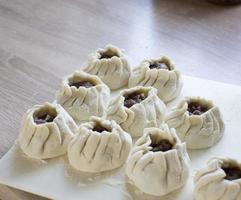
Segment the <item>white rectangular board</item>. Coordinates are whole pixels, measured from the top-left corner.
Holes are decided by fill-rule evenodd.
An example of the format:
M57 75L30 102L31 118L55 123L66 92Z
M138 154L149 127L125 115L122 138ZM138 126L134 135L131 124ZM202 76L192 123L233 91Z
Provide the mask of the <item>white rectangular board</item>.
M0 183L26 191L53 199L60 200L113 200L126 200L130 199L137 200L147 199L184 200L193 200L193 175L197 169L203 166L209 158L216 156L227 156L241 160L241 87L208 80L184 76L184 87L181 96L173 102L168 105L168 109L177 103L176 102L185 96L201 96L213 100L215 104L219 106L224 118L226 128L224 136L220 142L211 148L203 150L188 150L191 161L190 172L190 176L188 182L182 189L162 198L156 198L141 194L138 190L129 184L125 175L125 166L114 171L95 175L77 172L70 167L65 156L45 161L39 161L28 158L24 155L16 144L4 155L0 161Z

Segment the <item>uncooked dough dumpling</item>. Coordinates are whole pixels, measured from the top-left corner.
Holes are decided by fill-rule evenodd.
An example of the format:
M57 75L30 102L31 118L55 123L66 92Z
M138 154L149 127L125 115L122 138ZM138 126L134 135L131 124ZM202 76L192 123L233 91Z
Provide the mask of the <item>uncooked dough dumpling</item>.
M127 85L131 72L130 65L128 59L124 53L119 48L112 45L108 45L103 49L99 49L94 52L94 53L90 55L89 61L88 61L84 70L88 73L99 76L102 81L109 86L111 90L119 89L120 88Z
M127 175L137 188L138 188L143 192L150 195L158 196L162 196L167 194L183 186L188 178L189 170L189 157L186 151L186 147L185 143L181 143L175 132L175 129L169 129L166 124L162 124L159 128L146 128L142 137L138 139L135 145L131 151L127 164L126 171Z
M166 109L165 104L158 98L156 89L152 87L147 87L137 86L132 88L123 90L120 93L110 104L107 113L107 119L115 120L125 131L131 134L131 136L136 137L142 136L144 128L149 127L157 127L163 122Z
M110 90L97 76L88 74L82 71L77 71L62 80L62 84L60 88L56 94L56 99L58 103L62 105L65 110L77 121L84 121L88 120L92 116L100 116L98 117L104 116L107 108L110 97Z
M187 148L194 149L199 149L211 147L215 144L222 138L224 130L224 123L219 108L210 101L199 97L190 97L182 101L175 107L171 111L166 117L166 123L171 127L175 128L179 137L187 143Z
M46 159L56 157L65 154L67 150L67 147L70 141L77 132L78 128L74 121L64 109L58 104L44 103L46 104L34 106L26 112L23 117L22 124L19 137L19 142L20 146L24 153L33 158L40 159Z
M70 164L76 169L87 172L101 172L111 170L122 166L125 162L129 154L132 144L132 140L129 134L123 131L120 126L113 121L106 120L102 118L91 117L90 121L85 123L80 126L79 133L71 142L68 149L68 156Z
M241 200L241 163L236 160L228 158L212 158L207 164L207 166L201 169L195 174L194 181L195 187L194 192L195 200Z
M158 92L157 93L160 99L164 101L164 102L168 102L172 100L178 96L180 94L183 84L180 72L176 69L174 65L169 58L165 56L161 56L161 57L154 59L144 60L138 67L134 69L132 74L131 75L128 83L129 87L133 87L137 85L146 86L151 86L156 88Z

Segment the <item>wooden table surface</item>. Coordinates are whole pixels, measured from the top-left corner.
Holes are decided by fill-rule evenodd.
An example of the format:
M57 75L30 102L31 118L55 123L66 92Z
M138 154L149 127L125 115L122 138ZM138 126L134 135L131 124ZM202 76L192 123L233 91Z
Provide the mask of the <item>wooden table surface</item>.
M170 56L184 74L230 83L241 84L241 25L240 21L241 11L241 6L229 7L222 7L209 4L202 0L123 0L119 1L103 0L50 0L0 0L0 119L0 158L4 155L13 144L18 134L22 114L33 105L53 100L55 92L59 85L62 77L80 68L89 53L96 49L108 43L112 43L126 50L127 54L133 59L133 65L138 64L142 59L163 54ZM4 200L19 199L44 199L4 186L0 186L0 199Z

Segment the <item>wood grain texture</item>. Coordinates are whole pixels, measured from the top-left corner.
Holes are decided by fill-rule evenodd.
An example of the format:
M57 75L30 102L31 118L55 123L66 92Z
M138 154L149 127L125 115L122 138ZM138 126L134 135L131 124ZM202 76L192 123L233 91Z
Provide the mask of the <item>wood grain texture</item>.
M40 197L29 193L23 192L23 191L11 188L8 187L3 185L0 185L0 199L3 200L47 200L46 198Z
M44 0L0 0L0 119L0 145L0 158L11 147L18 134L22 113L35 104L53 100L55 92L59 85L62 77L80 68L89 53L96 49L108 43L112 43L123 48L133 61L133 66L138 64L142 59L163 54L170 56L184 74L236 84L241 84L241 56L241 25L240 20L241 6L225 7L213 5L201 0L128 0L115 1L111 0L54 0L50 1ZM11 190L4 186L0 186L0 198L5 199L33 199L31 195Z

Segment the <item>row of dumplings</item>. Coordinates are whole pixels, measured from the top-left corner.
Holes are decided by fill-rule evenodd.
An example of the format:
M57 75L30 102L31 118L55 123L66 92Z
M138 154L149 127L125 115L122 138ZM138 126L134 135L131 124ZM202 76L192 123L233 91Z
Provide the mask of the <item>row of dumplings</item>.
M165 103L170 101L179 95L182 87L182 82L180 74L167 56L143 61L138 67L131 71L129 62L123 51L111 45L107 45L104 49L99 49L91 56L83 71L77 71L63 79L62 83L56 94L56 101L52 103L47 103L33 107L24 114L19 137L19 144L24 153L31 157L38 159L47 159L67 154L70 164L76 169L88 172L101 172L110 170L120 167L126 162L126 174L140 190L148 194L159 196L167 194L183 186L188 177L189 161L186 146L191 149L199 149L211 147L221 139L224 131L224 124L218 107L208 100L202 98L190 97L182 101L167 114ZM198 172L195 179L196 185L195 195L197 199L204 200L210 192L214 191L216 186L209 186L215 183L211 175L206 177L213 165L209 163L209 167ZM230 162L224 159L215 159L216 165L223 178L232 170L221 170L225 163L226 169L229 163L235 163L235 168L241 168L240 164L235 161ZM119 95L110 101L110 91L121 88L128 85L130 89L124 89L120 91ZM132 138L139 138L132 149ZM225 183L227 187L235 183L230 181ZM223 192L230 193L230 189ZM215 197L211 199L219 199Z

